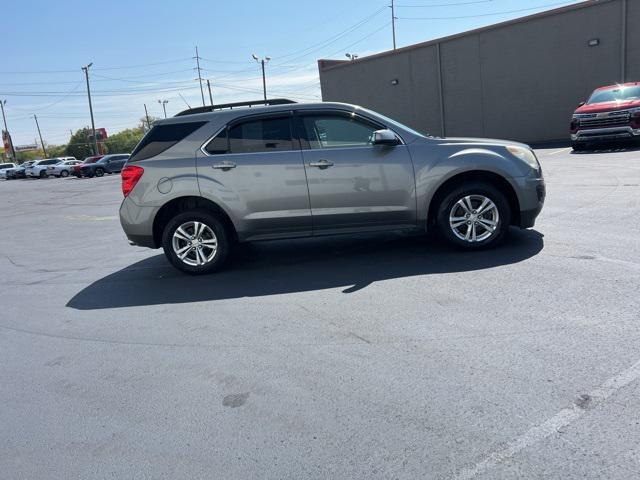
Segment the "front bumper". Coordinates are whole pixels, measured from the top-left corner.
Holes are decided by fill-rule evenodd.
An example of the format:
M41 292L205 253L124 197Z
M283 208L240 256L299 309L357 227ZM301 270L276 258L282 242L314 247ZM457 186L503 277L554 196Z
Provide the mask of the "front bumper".
M523 177L517 181L517 185L518 199L520 208L518 227L525 229L534 227L536 219L542 210L546 197L546 185L543 177L542 175L533 177Z
M635 129L630 126L620 126L618 127L583 129L579 130L575 133L571 133L571 140L574 142L579 142L600 141L627 140L636 138L640 138L640 129Z

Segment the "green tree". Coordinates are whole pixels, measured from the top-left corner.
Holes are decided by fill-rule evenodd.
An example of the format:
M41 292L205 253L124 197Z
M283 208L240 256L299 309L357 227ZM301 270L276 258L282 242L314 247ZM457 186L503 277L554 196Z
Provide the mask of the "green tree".
M77 159L81 160L89 156L93 155L93 151L92 144L89 142L90 128L86 127L75 132L74 132L70 139L70 140L65 149L65 155L74 157Z
M111 136L104 142L109 153L130 153L141 139L145 133L142 127L137 127L135 128L125 129Z

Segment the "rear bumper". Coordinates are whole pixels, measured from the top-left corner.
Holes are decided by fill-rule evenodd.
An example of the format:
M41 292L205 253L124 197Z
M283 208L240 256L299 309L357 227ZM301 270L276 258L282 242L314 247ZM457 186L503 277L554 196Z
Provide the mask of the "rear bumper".
M640 138L640 129L635 129L630 126L620 126L616 127L601 128L587 129L583 129L571 134L571 140L574 142L604 141L624 140L629 139Z
M122 203L119 211L120 223L130 243L134 245L151 248L158 248L153 235L153 223L159 207L138 207L128 196Z

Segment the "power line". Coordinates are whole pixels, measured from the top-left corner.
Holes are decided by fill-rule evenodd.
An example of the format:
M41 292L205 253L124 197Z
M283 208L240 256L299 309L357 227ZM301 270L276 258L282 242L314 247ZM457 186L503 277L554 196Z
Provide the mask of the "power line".
M410 5L396 4L396 8L433 8L438 7L459 6L470 5L474 4L489 3L494 0L475 0L473 1L469 1L457 3L434 4Z
M571 4L576 2L563 2L559 3L549 4L539 6L522 9L489 13L459 16L433 17L401 17L398 19L405 20L443 20L462 19L475 18L499 15L517 13L535 10L543 8L565 5Z

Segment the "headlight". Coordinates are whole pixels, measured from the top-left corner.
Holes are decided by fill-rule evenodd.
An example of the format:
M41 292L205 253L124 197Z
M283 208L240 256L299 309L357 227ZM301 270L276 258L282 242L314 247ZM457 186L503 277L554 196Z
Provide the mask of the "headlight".
M521 147L517 146L506 146L507 149L511 154L524 161L535 170L540 171L540 165L535 155L531 149Z

